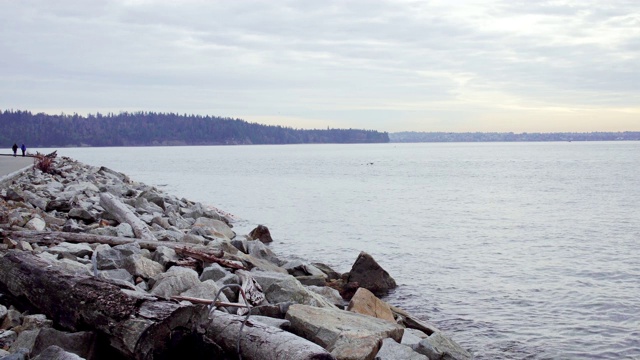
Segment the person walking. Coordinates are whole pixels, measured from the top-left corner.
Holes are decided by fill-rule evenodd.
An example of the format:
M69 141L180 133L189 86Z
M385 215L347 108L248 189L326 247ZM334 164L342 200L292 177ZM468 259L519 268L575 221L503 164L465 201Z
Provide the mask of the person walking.
M26 147L23 143L20 148L21 148L23 158L25 155L26 151Z
M16 157L16 155L18 147L16 143L14 143L12 147L13 152L13 156Z

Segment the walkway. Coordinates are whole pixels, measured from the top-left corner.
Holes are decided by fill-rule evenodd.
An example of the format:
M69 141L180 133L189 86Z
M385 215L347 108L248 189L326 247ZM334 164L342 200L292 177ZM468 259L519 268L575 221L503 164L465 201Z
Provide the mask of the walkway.
M14 176L18 172L33 165L34 157L25 157L19 156L13 157L12 155L4 154L0 154L0 183L7 178Z

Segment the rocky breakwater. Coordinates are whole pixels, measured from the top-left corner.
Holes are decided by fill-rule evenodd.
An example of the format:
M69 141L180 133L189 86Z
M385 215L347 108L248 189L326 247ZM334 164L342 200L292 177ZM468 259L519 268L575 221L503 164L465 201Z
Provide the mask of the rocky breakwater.
M45 172L34 168L4 183L0 189L0 293L0 356L9 359L171 359L176 358L213 359L468 359L472 356L432 325L377 298L396 285L393 280L367 253L361 253L348 274L337 274L328 265L280 258L264 243L271 240L268 229L261 225L248 235L236 236L226 215L195 202L165 194L153 187L132 181L125 175L103 167L91 167L65 157L55 159Z

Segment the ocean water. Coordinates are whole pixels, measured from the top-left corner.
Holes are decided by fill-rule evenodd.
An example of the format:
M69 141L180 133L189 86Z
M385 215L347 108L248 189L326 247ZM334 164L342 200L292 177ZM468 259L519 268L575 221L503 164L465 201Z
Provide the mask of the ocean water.
M277 254L327 263L340 272L348 271L361 250L370 253L399 283L399 288L384 299L434 323L479 359L640 359L640 142L561 142L555 143L477 143L328 145L100 148L57 149L59 153L92 165L104 165L167 192L222 209L237 216L235 231L246 235L257 223L268 226L276 242L270 245Z

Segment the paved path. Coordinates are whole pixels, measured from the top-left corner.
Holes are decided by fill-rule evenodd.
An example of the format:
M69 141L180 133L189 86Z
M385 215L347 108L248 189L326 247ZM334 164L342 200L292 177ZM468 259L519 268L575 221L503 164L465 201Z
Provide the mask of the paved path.
M1 179L7 176L25 168L33 165L33 157L25 157L19 156L13 157L12 155L0 154L0 179Z

